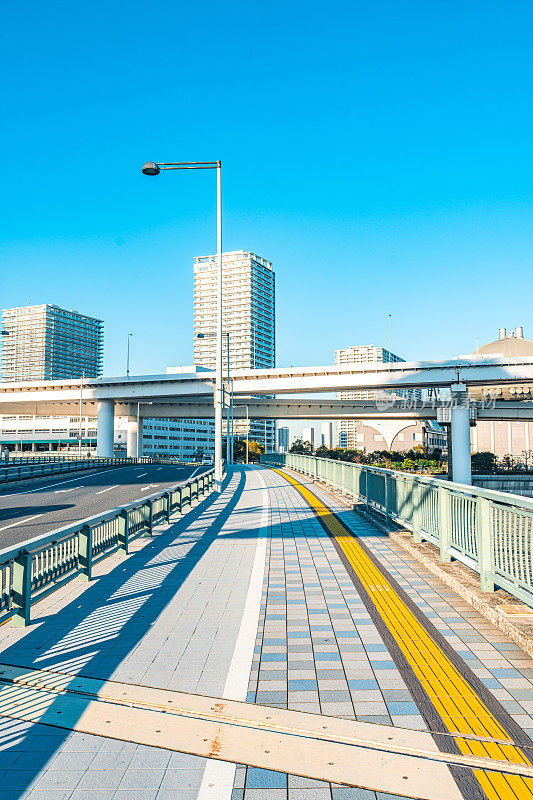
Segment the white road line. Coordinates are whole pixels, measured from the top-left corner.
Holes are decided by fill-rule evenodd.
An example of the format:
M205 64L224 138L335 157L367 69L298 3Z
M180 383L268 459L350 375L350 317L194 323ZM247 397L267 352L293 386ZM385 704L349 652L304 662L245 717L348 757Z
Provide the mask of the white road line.
M202 469L202 466L200 466L195 469L187 479L188 480L195 476L197 472L201 469Z
M147 475L148 473L146 472L144 473L139 474L135 477L142 477Z
M68 489L65 489L57 490L54 492L55 494L62 493L67 493L73 491L74 491L79 488L83 488L83 486L80 486L76 487L72 487Z
M31 520L44 515L41 513L29 517L27 518L5 526L0 528L0 531L2 531L30 521Z
M151 484L145 487L141 487L140 491L144 491L151 488L156 488L161 484Z
M41 492L45 492L49 489L59 485L63 485L70 482L77 481L98 475L100 475L114 470L115 468L92 473L88 476L79 477L70 479L52 484L41 486L32 490L28 490L14 493L7 495L0 493L0 500L4 498L16 496L30 493Z
M269 499L268 490L261 474L254 470L262 486L262 507L255 554L239 632L236 642L222 697L232 700L245 700L246 698L258 624L266 558L266 537L269 519ZM210 760L206 764L197 800L230 800L234 783L236 766L229 762Z
M118 487L120 485L115 485L106 488L94 494L99 495L106 492L110 490Z

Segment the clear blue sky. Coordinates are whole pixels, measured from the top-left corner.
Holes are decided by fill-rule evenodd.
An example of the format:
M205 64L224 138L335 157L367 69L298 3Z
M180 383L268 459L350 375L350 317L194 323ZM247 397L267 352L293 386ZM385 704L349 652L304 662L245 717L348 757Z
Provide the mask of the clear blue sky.
M167 364L192 363L192 257L214 251L215 182L213 172L169 173L150 179L139 173L144 160L223 160L224 248L253 250L274 262L277 276L278 364L331 364L334 348L361 343L387 344L387 313L392 313L392 349L407 359L437 359L472 351L476 334L482 342L494 339L498 327L522 324L532 339L533 214L532 53L533 6L531 2L452 1L242 2L70 2L4 2L1 38L2 174L0 306L50 302L105 319L105 373L124 372L127 333L133 331L132 366L137 373L162 371Z

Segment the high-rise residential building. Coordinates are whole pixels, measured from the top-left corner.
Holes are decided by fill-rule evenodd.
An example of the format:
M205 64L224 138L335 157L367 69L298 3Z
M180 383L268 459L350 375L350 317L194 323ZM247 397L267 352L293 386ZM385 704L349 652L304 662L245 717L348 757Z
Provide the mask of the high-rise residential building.
M40 305L6 309L2 313L2 327L5 333L2 337L2 380L6 382L72 379L87 377L99 377L102 373L103 324L100 320L52 305Z
M2 337L2 380L6 382L54 380L100 377L102 370L103 324L100 320L52 305L46 304L2 310L2 330L6 332ZM81 426L79 416L0 415L0 443L2 447L19 450L66 450L78 448L80 433L83 450L96 447L96 417L82 417ZM122 434L117 433L119 441Z
M227 371L228 359L230 370L241 370L275 367L275 276L272 263L254 253L243 250L223 253L222 258L223 283L222 290L223 324L223 374ZM217 261L216 254L194 258L194 290L193 313L194 359L196 366L215 370L216 353ZM248 437L265 445L268 452L275 449L275 422L271 420L250 420L248 432L245 421L234 421L234 434L238 437ZM229 351L227 343L229 333Z
M351 364L377 362L386 363L401 362L405 360L385 348L372 345L359 345L335 350L335 364ZM370 448L367 442L363 426L355 420L340 420L337 424L337 440L338 446L350 449L387 449L387 435L383 436L379 431L372 434L374 446ZM346 400L361 399L375 399L377 393L373 390L346 390L336 394L337 398ZM386 393L401 397L421 398L421 389L404 389ZM417 439L415 443L421 443Z

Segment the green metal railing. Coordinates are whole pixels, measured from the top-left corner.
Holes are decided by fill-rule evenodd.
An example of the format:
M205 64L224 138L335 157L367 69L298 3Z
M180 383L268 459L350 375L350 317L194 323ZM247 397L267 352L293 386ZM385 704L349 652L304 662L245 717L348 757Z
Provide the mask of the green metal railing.
M294 454L267 453L261 456L261 462L271 466L288 467L336 489L385 517L398 523L412 531L414 542L428 541L439 548L441 561L458 560L479 573L482 591L493 592L496 585L533 607L533 500L522 496L364 465Z
M82 460L65 460L34 463L27 462L19 464L8 463L0 467L0 485L16 481L66 473L98 469L105 467L135 465L140 462L136 459L132 458L94 458Z
M22 463L4 462L0 462L0 485L16 481L25 480L73 472L92 470L107 467L134 466L140 464L157 464L180 465L182 463L169 458L147 457L136 458L126 457L78 459L67 458L63 459L55 458L43 460L19 459Z
M177 512L183 514L186 508L190 509L195 501L212 491L214 483L214 469L143 499L73 525L54 531L0 551L0 624L10 618L13 625L20 626L29 625L31 605L76 576L85 581L91 580L93 567L98 561L118 551L128 555L130 542L141 535L152 536L154 525L164 521L169 522L171 514Z

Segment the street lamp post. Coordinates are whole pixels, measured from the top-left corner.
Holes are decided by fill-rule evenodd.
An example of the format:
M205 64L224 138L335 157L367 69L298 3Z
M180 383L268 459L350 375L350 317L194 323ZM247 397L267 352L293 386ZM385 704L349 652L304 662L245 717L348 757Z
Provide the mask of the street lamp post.
M127 377L129 377L130 373L130 339L133 335L132 333L128 333L127 342Z
M246 464L250 463L249 462L249 412L248 405L246 405Z
M154 403L151 401L138 401L137 404L137 443L136 447L137 461L140 457L140 437L141 433L140 428L140 404L147 405L151 405Z
M80 383L79 413L79 431L78 440L79 438L78 447L78 456L81 461L82 439L83 424L82 421L83 398L84 378L84 372L82 372Z
M230 335L227 331L224 335L226 339L227 369L227 389L228 399L224 396L224 400L226 404L226 424L227 428L226 435L226 460L228 464L233 464L233 382L230 378ZM196 336L197 339L209 339L216 335L210 334L198 333Z
M221 160L208 162L146 162L141 169L144 175L157 175L161 170L176 169L217 169L217 299L216 330L216 362L214 400L215 422L215 491L220 492L222 487L222 345L222 217L221 194Z

